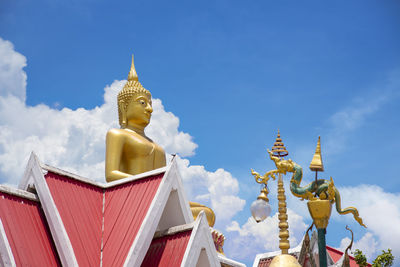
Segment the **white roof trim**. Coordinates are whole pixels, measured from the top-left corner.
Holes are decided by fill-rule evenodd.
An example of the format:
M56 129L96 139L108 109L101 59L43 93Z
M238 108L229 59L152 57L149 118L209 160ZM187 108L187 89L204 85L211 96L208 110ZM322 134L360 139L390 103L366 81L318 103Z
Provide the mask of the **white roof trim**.
M183 267L189 267L196 266L201 252L204 249L211 267L220 267L221 265L219 260L217 254L208 223L205 214L202 210L198 216L195 223L191 236L187 245L186 249L181 265Z
M190 223L195 221L194 220L192 212L190 208L189 202L186 195L181 177L175 157L172 161L173 165L173 168L171 168L171 172L175 175L173 176L176 177L173 181L172 185L172 189L177 191L179 198L180 207L182 208L182 212L186 223Z
M39 162L40 166L46 175L48 171L74 179L81 182L97 186L104 189L123 184L136 180L159 174L166 172L168 166L135 175L130 176L122 179L111 182L98 182L94 180L89 179L67 171ZM26 170L22 179L19 184L19 189L27 190L29 183L31 179L30 173ZM34 152L30 154L36 156Z
M166 172L169 168L169 166L165 166L167 167L164 167L153 170L143 173L135 175L125 178L111 182L107 183L98 183L104 188L108 188L122 184L130 182L136 180L159 174Z
M225 256L219 253L218 254L218 258L220 262L233 267L246 267L246 265L242 263L236 261L228 258Z
M172 160L172 162L166 169L163 179L160 184L151 204L134 241L132 245L125 261L124 266L140 266L144 258L153 238L158 225L171 192L177 189L180 205L176 208L181 208L184 219L186 224L193 222L193 217L190 210L188 201L186 201L183 186L180 180L179 171L178 173L176 160ZM149 172L145 173L148 175Z
M0 185L0 192L6 193L12 195L30 200L34 201L39 202L39 201L38 197L34 194L24 190L18 189L3 185Z
M16 263L13 254L4 229L1 219L0 220L0 266L10 266L15 267Z
M123 184L136 180L163 173L166 171L167 167L164 167L139 174L111 182L104 182L106 183L99 182L68 172L55 167L50 166L42 163L41 167L45 170L53 172L60 175L67 176L74 179L79 181L82 182L94 185L100 187L104 189Z
M254 267L258 267L260 260L273 257L281 254L281 251L279 250L277 251L269 252L265 253L257 254L254 261L253 266ZM291 254L292 254L300 253L302 246L304 237L302 240L296 247L289 249L288 253Z
M165 236L174 235L174 234L186 231L190 229L193 229L195 222L192 222L192 223L176 226L170 228L165 230L159 231L157 231L154 235L153 239L155 238L159 238Z
M73 249L60 215L52 197L49 189L44 177L42 167L37 157L34 153L31 153L22 183L19 185L28 186L28 182L33 180L34 184L50 229L60 260L63 266L78 266L78 264Z

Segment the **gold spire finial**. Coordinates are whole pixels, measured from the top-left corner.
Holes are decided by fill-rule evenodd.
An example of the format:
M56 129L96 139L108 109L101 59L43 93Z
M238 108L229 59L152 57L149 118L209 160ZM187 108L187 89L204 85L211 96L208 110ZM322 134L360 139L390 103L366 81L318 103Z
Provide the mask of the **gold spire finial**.
M322 164L321 150L320 137L318 137L318 140L316 150L312 160L309 167L311 171L320 171L320 172L324 171L323 162Z
M132 53L132 60L131 67L130 71L128 75L128 81L138 81L138 77L137 73L135 69L134 62L134 57Z
M285 147L280 136L280 132L278 128L278 132L276 140L271 150L272 151L274 156L276 156L280 158L282 158L286 156L288 156L288 152Z

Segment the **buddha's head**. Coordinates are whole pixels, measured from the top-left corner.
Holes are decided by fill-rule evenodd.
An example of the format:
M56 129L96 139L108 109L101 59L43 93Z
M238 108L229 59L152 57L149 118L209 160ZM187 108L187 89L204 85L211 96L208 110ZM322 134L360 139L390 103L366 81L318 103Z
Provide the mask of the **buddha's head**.
M118 107L119 123L121 128L125 128L129 122L139 126L143 127L147 126L150 121L152 110L151 94L148 90L144 88L138 80L138 76L135 69L132 55L132 63L127 82L124 86L122 90L118 94Z

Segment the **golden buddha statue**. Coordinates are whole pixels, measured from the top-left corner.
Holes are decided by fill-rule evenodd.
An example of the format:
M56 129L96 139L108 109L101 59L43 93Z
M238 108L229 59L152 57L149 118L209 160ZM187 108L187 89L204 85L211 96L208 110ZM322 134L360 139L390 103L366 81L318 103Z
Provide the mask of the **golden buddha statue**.
M106 181L110 182L148 171L166 166L166 160L165 153L162 147L155 143L145 135L144 130L150 121L152 110L151 93L141 85L136 72L132 55L132 63L127 82L118 95L118 110L120 129L112 129L108 131L106 138L106 150L105 171ZM195 219L202 210L205 211L209 225L213 226L215 222L215 214L211 209L198 203L190 202L190 207Z
M106 151L105 174L107 182L109 182L162 167L166 165L165 152L161 147L145 135L144 130L150 121L152 110L153 112L150 92L144 88L138 80L137 74L135 70L132 55L132 65L128 77L128 81L118 95L118 105L119 123L122 129L112 129L108 131L106 138Z

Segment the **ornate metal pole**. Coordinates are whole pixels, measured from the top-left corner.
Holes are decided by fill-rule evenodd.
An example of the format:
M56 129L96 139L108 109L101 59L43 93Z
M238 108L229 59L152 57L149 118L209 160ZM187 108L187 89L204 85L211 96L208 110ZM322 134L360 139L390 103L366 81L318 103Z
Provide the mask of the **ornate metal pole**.
M327 263L326 246L326 241L325 236L326 232L326 228L317 228L318 234L318 239L319 257L319 261L320 267L327 267Z
M280 222L279 223L280 232L279 233L280 240L279 244L279 248L281 249L282 254L288 254L288 251L290 247L290 244L288 239L289 237L289 233L288 228L289 226L287 220L288 218L286 204L286 199L283 181L282 174L279 174L278 183L278 209L279 213L278 217Z
M326 230L331 212L331 202L328 200L323 200L318 199L314 200L310 200L307 204L315 225L317 229L318 235L319 261L319 267L327 267L326 242L325 236L326 234ZM324 170L322 161L321 152L320 137L319 137L315 153L309 167L311 171L315 171L315 187L319 186L318 185L318 178L317 180L318 171L323 172ZM317 196L317 190L315 190L315 196Z
M301 267L296 258L288 254L288 252L290 247L288 226L288 218L286 205L286 199L282 174L276 170L267 172L264 176L261 176L252 169L252 173L255 177L257 183L260 183L265 185L260 195L251 207L253 216L258 223L267 217L263 215L267 213L268 212L260 212L264 206L267 207L265 203L269 200L268 199L264 193L268 193L266 188L268 180L271 176L275 180L275 174L278 173L278 208L279 216L278 214L279 222L279 239L280 237L279 247L281 250L281 255L275 256L270 265L270 267L284 266L291 267ZM283 143L278 129L278 134L271 153L278 159L282 159L289 154ZM257 215L261 213L262 215Z
M281 250L282 254L287 254L290 247L289 238L289 232L288 230L289 226L287 220L288 220L286 204L286 199L283 180L281 172L278 175L278 197L277 195L278 201L278 210L279 214L278 217L280 222L279 223L280 232L279 233L280 240L279 247ZM284 145L280 136L280 131L278 130L277 138L271 150L272 150L273 154L280 158L283 158L289 154Z

